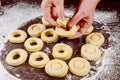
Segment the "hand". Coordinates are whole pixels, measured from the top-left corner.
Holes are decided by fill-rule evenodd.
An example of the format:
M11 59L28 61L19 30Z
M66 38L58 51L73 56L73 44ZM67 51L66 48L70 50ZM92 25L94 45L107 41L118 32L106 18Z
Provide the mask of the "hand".
M41 4L41 8L43 11L43 15L45 19L46 20L50 23L55 26L58 26L58 24L57 24L55 19L60 18L58 19L64 20L65 19L64 8L64 0L43 0Z
M76 25L78 29L78 33L77 31L76 35L74 35L71 39L77 38L83 35L92 24L94 15L95 9L97 5L100 0L80 0L80 2L77 8L75 13L69 22L68 25L70 27L74 25Z

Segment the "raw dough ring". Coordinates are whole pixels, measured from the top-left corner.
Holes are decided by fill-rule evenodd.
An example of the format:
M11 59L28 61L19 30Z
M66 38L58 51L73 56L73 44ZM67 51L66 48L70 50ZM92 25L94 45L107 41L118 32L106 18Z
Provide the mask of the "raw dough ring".
M90 26L84 35L88 35L89 34L93 31L94 27L92 26Z
M49 43L57 42L59 37L58 36L55 32L54 29L47 29L43 31L41 35L41 38L44 42Z
M68 65L63 61L58 59L54 59L50 61L46 64L45 68L45 72L49 75L55 77L60 77L58 78L63 77L66 75L67 75L68 71Z
M45 67L45 66L50 60L47 54L43 52L34 52L33 54L32 52L29 58L29 64L33 67L37 68L41 68ZM42 58L41 59L43 60L36 60L38 59Z
M57 34L62 37L68 37L69 38L76 34L77 30L77 27L76 26L72 26L70 30L68 31L65 30L65 29L57 27L55 29L56 34Z
M14 66L17 66L23 64L27 59L28 55L26 51L22 49L15 49L11 51L10 52L6 57L6 60L7 64ZM16 58L15 59L15 57L16 57Z
M93 44L99 47L104 43L105 39L103 35L102 34L102 33L95 32L90 34L86 37L86 43L91 44Z
M35 37L39 37L41 35L42 31L46 29L45 25L38 23L31 25L28 29L27 31L30 36Z
M96 46L92 44L86 44L82 46L81 49L81 56L86 59L91 61L95 61L99 59L101 56L101 50Z
M42 19L42 23L47 26L52 26L48 21L47 22L43 16Z
M65 20L60 20L58 17L57 21L58 25L63 26L61 27L66 27L67 24L69 20L69 18L65 18Z
M13 32L8 35L8 38L10 42L15 43L23 43L27 37L27 35L25 31L21 30L17 30Z
M76 57L71 60L70 61L68 65L69 67L70 72L78 76L84 76L88 74L90 70L90 63L85 59L80 57Z
M37 38L29 38L25 41L24 45L26 49L27 50L33 52L34 51L38 51L42 49L43 47L43 41L41 39Z
M59 59L63 60L67 60L71 58L73 52L73 48L72 50L71 46L68 45L63 43L58 43L60 44L56 44L53 48L53 52L52 53L53 57Z

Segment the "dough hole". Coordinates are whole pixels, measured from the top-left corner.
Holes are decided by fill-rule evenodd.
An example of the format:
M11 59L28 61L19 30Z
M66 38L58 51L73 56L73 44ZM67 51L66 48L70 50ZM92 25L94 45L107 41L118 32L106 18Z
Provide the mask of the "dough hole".
M62 50L60 50L59 53L64 53L64 51Z
M35 60L37 61L42 61L43 59L44 58L40 57Z
M29 44L33 46L37 45L37 43L36 42L32 42L32 43Z
M53 37L53 34L49 31L50 32L46 32L45 35L48 37Z
M13 56L13 59L17 59L21 57L19 56L21 55L17 54Z
M15 38L22 36L19 34L15 34L14 37L17 37Z

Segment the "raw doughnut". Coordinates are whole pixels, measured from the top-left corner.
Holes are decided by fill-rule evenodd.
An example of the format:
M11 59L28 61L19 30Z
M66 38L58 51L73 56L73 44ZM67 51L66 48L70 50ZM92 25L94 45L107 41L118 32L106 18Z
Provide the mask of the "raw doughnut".
M77 27L76 26L72 26L70 30L66 31L66 30L62 28L56 27L55 31L56 33L57 34L62 37L68 37L69 38L76 34L77 30Z
M90 70L90 64L87 60L80 57L76 57L72 59L71 59L68 65L69 67L70 72L78 76L84 76L88 74Z
M34 51L38 51L42 49L43 47L43 41L41 39L37 38L29 38L25 41L24 45L26 49L27 50L33 52Z
M103 35L102 34L102 33L95 32L90 34L86 37L86 43L91 44L93 44L99 47L104 43L105 39Z
M99 59L101 56L101 50L96 46L92 44L86 44L82 46L81 49L81 56L86 59L91 61L95 61Z
M63 43L58 43L60 44L56 44L53 48L53 52L52 53L53 57L59 59L63 60L67 60L71 58L73 52L73 48L72 50L71 46L68 45Z
M67 24L69 20L69 18L65 18L65 20L60 20L58 17L57 21L58 25L63 26L61 27L66 27Z
M29 58L29 63L32 67L39 68L43 68L50 60L47 54L43 52L34 52L33 54L32 52ZM39 59L40 59L40 60L39 61Z
M54 29L47 29L43 31L41 35L41 38L44 42L49 43L57 42L59 37L58 36L55 32Z
M46 29L45 25L38 23L31 25L28 29L28 34L33 37L39 37L41 35L42 31Z
M90 26L84 35L88 35L89 34L93 31L94 27L92 26Z
M68 65L63 61L58 59L54 59L50 61L46 64L45 68L45 72L49 75L55 77L60 77L58 78L63 77L66 75L67 75L68 71Z
M6 60L7 64L14 66L17 66L23 64L26 60L28 56L27 52L25 50L21 49L15 49L11 51L10 52L6 57Z
M13 32L8 35L8 38L10 42L15 43L23 43L27 37L27 35L25 31L21 30L17 30Z
M47 22L43 16L42 19L42 23L47 26L52 26L48 21Z

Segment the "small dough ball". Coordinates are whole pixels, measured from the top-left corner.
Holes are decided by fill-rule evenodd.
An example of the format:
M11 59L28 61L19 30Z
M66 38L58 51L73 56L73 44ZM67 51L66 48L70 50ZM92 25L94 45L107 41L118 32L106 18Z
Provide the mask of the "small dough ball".
M29 38L25 41L24 45L26 49L27 50L32 52L41 50L43 48L43 44L44 45L42 40L38 38Z
M8 35L8 40L13 43L23 43L27 37L27 35L25 31L21 30L17 30L13 32Z
M45 72L49 75L53 77L57 77L60 78L66 76L68 72L68 65L63 61L58 59L54 59L50 61L46 64L45 68Z
M50 60L47 54L43 52L34 52L33 54L32 52L29 58L29 65L31 65L33 67L37 68L41 68L45 67L45 66Z
M65 20L60 20L58 17L57 21L58 25L63 26L61 27L66 27L67 24L69 20L69 18L65 18Z
M101 53L102 53L100 49L96 46L92 44L86 44L82 46L81 49L81 56L86 59L92 61L96 61L101 57Z
M86 42L87 44L91 44L95 45L99 47L104 43L105 39L102 33L95 32L90 34L86 37Z
M52 54L54 58L61 59L62 60L66 60L70 59L73 53L73 48L72 50L71 46L68 45L63 43L58 43L60 44L56 44L53 48L53 50Z
M11 51L10 51L8 55L6 56L6 60L7 64L14 66L17 66L23 64L27 59L28 55L26 51L22 49L15 49Z
M55 30L56 34L62 37L68 37L69 38L76 34L77 30L77 27L76 26L72 26L70 30L68 30L68 31L62 28L56 27Z
M41 38L44 42L48 43L52 43L57 42L59 38L57 34L55 33L54 29L47 29L43 31L41 35Z
M72 59L71 59L68 65L69 67L70 72L78 76L84 76L88 74L90 70L90 63L85 59L80 57L76 57Z
M33 37L39 37L41 35L42 31L44 31L46 29L45 25L38 23L31 25L28 29L28 34Z
M89 34L93 31L94 27L92 26L90 26L84 35L88 35Z
M46 26L52 26L48 21L47 22L43 16L42 19L42 23Z

